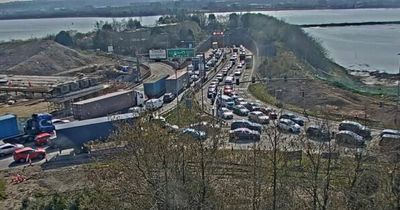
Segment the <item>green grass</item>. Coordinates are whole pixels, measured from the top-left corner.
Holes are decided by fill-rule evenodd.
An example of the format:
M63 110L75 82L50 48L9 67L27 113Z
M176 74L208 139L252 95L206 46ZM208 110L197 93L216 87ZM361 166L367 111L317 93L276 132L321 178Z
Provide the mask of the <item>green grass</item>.
M7 195L6 194L6 180L2 178L0 178L0 200L2 200L6 199Z
M249 85L248 89L250 93L254 96L259 100L263 101L263 102L277 106L277 100L274 96L270 95L263 84L257 83L259 84L253 84Z

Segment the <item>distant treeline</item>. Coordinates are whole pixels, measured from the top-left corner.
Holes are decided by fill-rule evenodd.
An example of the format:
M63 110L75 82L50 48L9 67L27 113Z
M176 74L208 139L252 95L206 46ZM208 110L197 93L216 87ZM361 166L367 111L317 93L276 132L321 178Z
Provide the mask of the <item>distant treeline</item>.
M337 23L318 24L307 24L299 25L304 28L315 27L338 27L349 26L353 26L372 25L376 25L395 24L400 24L400 21L370 21L366 22L355 22Z
M289 0L277 3L277 1L269 0L244 0L240 1L236 0L226 1L179 1L139 2L134 3L122 0L111 1L91 0L83 2L79 0L67 0L53 1L43 0L41 1L33 1L13 2L0 4L0 19L16 19L39 18L83 17L123 17L160 15L173 14L179 11L184 11L188 13L195 11L211 12L254 11L270 10L313 9L345 9L368 8L391 8L400 7L400 2L396 0L383 0L378 2L370 0L360 0L356 3L352 3L346 0L331 1L319 0L321 1L305 0L301 1Z

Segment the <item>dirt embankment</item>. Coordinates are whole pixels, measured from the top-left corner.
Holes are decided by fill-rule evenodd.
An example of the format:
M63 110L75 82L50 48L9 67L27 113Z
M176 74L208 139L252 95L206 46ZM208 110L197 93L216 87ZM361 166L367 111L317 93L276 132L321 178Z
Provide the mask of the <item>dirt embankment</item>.
M335 87L329 85L319 80L315 79L316 80L290 81L286 82L282 81L277 81L269 82L267 86L268 93L273 96L275 96L284 104L289 104L312 112L319 113L323 112L335 116L339 119L357 119L363 123L366 115L368 121L375 126L386 127L395 127L394 123L396 108L396 104L383 98L370 96L365 96ZM301 95L304 90L304 97Z
M44 197L58 193L74 192L85 187L88 180L84 167L79 166L72 168L68 167L57 170L50 170L44 171L38 166L34 166L32 167L28 167L24 169L11 169L0 172L0 176L4 178L7 183L6 186L6 199L0 201L0 209L20 209L24 199L33 200L39 198ZM23 176L26 180L21 183L16 184L11 181L17 174Z
M91 55L87 55L70 48L64 46L50 40L32 40L34 41L14 42L0 44L0 74L13 74L36 75L50 75L71 69L80 67L99 62L101 58Z

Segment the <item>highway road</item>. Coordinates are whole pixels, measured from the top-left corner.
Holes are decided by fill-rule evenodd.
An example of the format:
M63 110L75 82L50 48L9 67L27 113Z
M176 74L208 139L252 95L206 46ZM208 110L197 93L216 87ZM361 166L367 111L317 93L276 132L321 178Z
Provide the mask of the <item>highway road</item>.
M210 83L221 70L229 64L229 59L231 55L230 50L226 49L228 55L223 63L221 58L215 67L207 73L208 77L208 80L203 87L204 111L210 114L212 114L216 107L212 105L210 99L207 98L207 91ZM220 148L237 150L246 149L250 149L255 145L259 146L261 149L268 150L272 149L271 139L267 136L266 132L263 132L260 142L230 143L226 138ZM278 113L287 112L289 111L277 108L259 101L247 91L249 83L242 83L238 86L234 85L234 89L237 94L248 101L254 101L266 107L271 107L277 110ZM291 143L301 140L304 141L304 136L295 135L286 133L281 134L283 140L281 147L290 150L296 150L301 149ZM22 168L28 165L26 164L20 164L14 163L12 156L0 158L0 169L15 168ZM252 76L254 74L256 66L256 56L253 56L253 64L251 69L244 69L240 77L240 81L250 81ZM180 100L185 92L183 92L172 102L164 105L156 114L164 114L175 108L178 100ZM60 154L59 151L53 151L48 153L47 159L55 158L58 155L68 155L72 152L72 149L68 150L65 150ZM326 120L311 117L306 119L306 126L312 124L321 124L321 122L326 122ZM378 140L379 130L372 129L373 140L368 143L368 145L376 145ZM354 149L339 147L338 150L342 154L354 155ZM153 64L155 69L165 69L164 64ZM337 129L339 122L329 121L329 124L333 127ZM202 98L201 93L203 91L198 91L196 98L200 103ZM227 131L231 121L225 121L226 126L222 129ZM47 160L42 160L40 161L34 161L33 164L42 164ZM265 126L265 130L269 127L276 126L275 122ZM228 76L232 74L236 67L236 65L228 72ZM248 118L235 115L234 119L246 119ZM309 141L315 144L325 144L312 141ZM166 71L172 74L172 72L168 67ZM334 145L336 141L332 140L330 144Z
M328 143L324 143L313 141L309 139L306 139L305 135L299 135L282 132L280 133L281 139L280 147L279 148L287 150L297 150L302 149L301 146L307 142L327 148ZM228 142L228 139L225 139L221 147L227 149L249 149L256 145L261 148L269 151L272 147L271 139L264 131L260 141L256 143L252 142L234 143ZM234 89L237 94L248 102L256 102L262 106L274 108L277 113L287 113L291 111L280 109L269 104L264 103L258 100L252 95L248 91L249 82L245 83L242 83L238 86L234 84ZM209 80L203 87L203 94L205 108L204 111L210 114L215 113L217 108L215 104L211 106L211 100L207 98L207 94L208 86L215 77L215 75L228 65L228 61L217 67L214 74L210 75ZM299 113L293 113L304 118L306 125L302 129L302 133L304 134L306 128L311 125L320 125L327 122L326 120L313 117L305 117ZM240 77L240 81L251 81L251 77L255 74L256 62L256 56L253 56L253 63L252 68L243 70ZM334 139L331 142L331 146L336 148L336 151L340 152L343 155L354 155L355 149L337 146ZM379 136L380 130L375 129L371 129L373 138L372 140L367 142L367 147L376 146L379 140ZM330 121L328 123L335 133L339 131L337 129L340 122ZM273 121L270 124L265 126L265 129L276 127L277 121ZM232 120L224 120L226 126L225 130L229 130L229 127ZM235 115L233 120L243 119L247 119L249 118ZM199 91L196 96L197 101L201 101L201 91ZM236 64L228 73L228 76L232 74L237 66ZM222 90L224 81L221 81L219 88ZM246 48L246 52L249 53L249 52ZM227 60L229 60L229 54Z
M29 166L29 164L27 163L18 163L14 162L12 154L7 156L3 157L0 157L0 170L10 168L23 168ZM46 160L50 160L57 157L58 156L69 156L75 150L71 149L67 149L62 151L54 150L49 152L48 151L46 159L41 159L43 160L32 160L32 165L40 165L46 162Z

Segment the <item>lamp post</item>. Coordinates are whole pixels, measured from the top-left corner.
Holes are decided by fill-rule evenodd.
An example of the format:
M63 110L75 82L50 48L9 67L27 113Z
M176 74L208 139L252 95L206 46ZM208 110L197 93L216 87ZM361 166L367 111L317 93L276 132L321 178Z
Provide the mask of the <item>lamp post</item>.
M397 93L396 108L395 122L396 126L398 124L397 120L398 122L398 113L399 109L398 111L399 106L400 90L400 83L399 79L400 75L400 58L399 61L399 71L397 77ZM400 56L400 53L396 54L399 56Z

